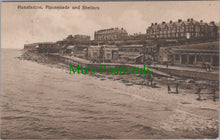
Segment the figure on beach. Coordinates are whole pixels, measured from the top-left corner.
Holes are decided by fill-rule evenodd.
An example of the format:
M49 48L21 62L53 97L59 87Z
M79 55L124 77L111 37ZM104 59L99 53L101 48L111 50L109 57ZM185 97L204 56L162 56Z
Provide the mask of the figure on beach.
M213 101L216 101L216 89L214 87L212 93L213 91Z
M153 87L153 81L154 79L152 75L151 76L150 81L151 83L151 87Z
M168 90L168 94L170 94L171 90L170 86L171 85L167 84Z
M198 97L197 100L201 100L201 91L202 89L199 85L196 93L197 95L198 93Z
M176 94L178 94L178 88L179 84L177 82L176 84Z

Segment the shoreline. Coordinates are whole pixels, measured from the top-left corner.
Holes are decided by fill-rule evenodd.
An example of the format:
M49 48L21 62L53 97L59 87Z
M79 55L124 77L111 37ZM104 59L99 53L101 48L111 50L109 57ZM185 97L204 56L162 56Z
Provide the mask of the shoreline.
M201 94L202 98L200 101L196 100L197 96L196 94L193 94L194 89L190 89L180 88L179 94L168 94L166 84L163 79L161 82L157 82L158 87L153 88L142 84L143 78L139 75L113 75L99 74L91 75L87 75L80 75L80 77L84 79L91 80L88 84L93 84L94 80L98 89L101 89L116 96L126 96L135 101L141 102L145 102L150 106L155 105L161 108L165 108L165 110L159 110L148 115L153 116L151 115L155 113L166 113L170 112L171 114L167 116L155 116L156 121L158 117L157 123L151 125L158 129L157 131L171 134L169 138L173 136L178 135L184 138L216 138L218 135L218 110L218 101L214 102L212 100L210 94L204 93ZM51 67L65 70L66 75L68 72L68 65L61 63L57 61L58 58L49 57L45 54L27 53L24 52L20 59L32 61L41 64ZM70 76L73 78L78 75L69 75L68 73L67 77ZM172 134L175 130L177 132L172 135ZM189 133L192 136L188 136ZM161 117L163 118L161 121ZM175 119L175 123L173 122ZM108 84L108 86L105 85Z
M76 62L72 63L70 63L65 60L60 60L62 59L58 57L60 56L53 56L49 54L44 54L22 50L23 52L19 59L27 60L52 67L56 67L57 68L70 70L69 64L71 64L73 67L81 63ZM174 86L178 83L178 88L181 89L187 90L190 92L194 91L194 94L196 91L198 86L196 83L197 81L192 81L193 79L181 77L173 76L168 76L158 75L157 73L153 74L153 82L155 86L152 88L158 88L158 86L165 87L166 87L168 83L169 85ZM148 76L144 74L108 74L107 71L103 71L103 73L101 74L97 72L94 74L90 74L88 70L88 73L82 75L89 75L89 76L101 78L101 80L105 80L103 78L107 79L111 79L114 81L120 80L123 83L128 86L139 85L140 85L148 87L150 86L150 81L147 81L146 77ZM197 80L199 81L197 82L201 82L201 88L209 90L211 93L212 88L209 84L208 86L208 80ZM218 95L219 91L218 86L216 92ZM82 64L81 69L82 67L85 64Z

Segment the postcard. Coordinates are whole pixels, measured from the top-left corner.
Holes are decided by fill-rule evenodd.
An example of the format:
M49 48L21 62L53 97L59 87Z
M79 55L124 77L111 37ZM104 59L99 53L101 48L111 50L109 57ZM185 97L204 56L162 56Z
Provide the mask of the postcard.
M219 135L219 37L220 20L219 9L220 3L216 1L111 1L94 2L1 2L1 126L1 139L217 139Z

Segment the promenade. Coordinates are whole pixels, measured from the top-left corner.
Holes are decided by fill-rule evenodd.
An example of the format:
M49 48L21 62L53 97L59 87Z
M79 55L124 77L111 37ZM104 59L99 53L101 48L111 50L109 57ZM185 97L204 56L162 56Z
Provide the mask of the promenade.
M206 69L198 68L186 67L172 66L160 65L156 64L158 65L145 66L147 67L151 67L152 74L153 73L155 73L162 76L167 76L167 77L171 76L175 76L188 78L208 80L213 80L218 81L219 79L219 71L217 70L213 70L209 72L206 71ZM108 66L121 66L132 67L136 67L143 68L143 64L129 64L113 63L93 63L92 61L76 57L70 56L61 56L69 61L75 62L80 64L84 66L90 64L96 67L100 67L98 66L101 64ZM68 62L70 63L72 62Z
M218 70L214 70L207 72L208 71L204 68L198 68L186 67L174 66L170 66L169 64L168 69L183 70L188 71L192 71L203 72L212 73L219 74L219 71ZM167 66L165 65L159 65L157 64L156 66L152 65L150 66L153 68L167 68Z

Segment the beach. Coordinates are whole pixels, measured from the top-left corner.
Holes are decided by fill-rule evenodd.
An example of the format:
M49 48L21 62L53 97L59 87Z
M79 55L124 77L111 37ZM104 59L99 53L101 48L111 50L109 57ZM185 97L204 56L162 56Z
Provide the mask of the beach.
M11 49L2 49L1 86L1 139L48 138L54 138L58 139L69 138L107 138L119 138L123 139L130 138L155 138L202 138L217 138L219 130L219 122L218 117L219 109L218 98L216 102L212 102L212 95L210 95L204 90L201 95L203 100L197 100L198 96L193 89L179 89L179 94L168 94L166 85L159 84L157 88L135 84L129 85L121 79L135 79L135 77L116 77L114 78L110 75L97 75L69 74L68 66L42 56L41 59L30 57L29 60L16 58L22 56L23 51Z

